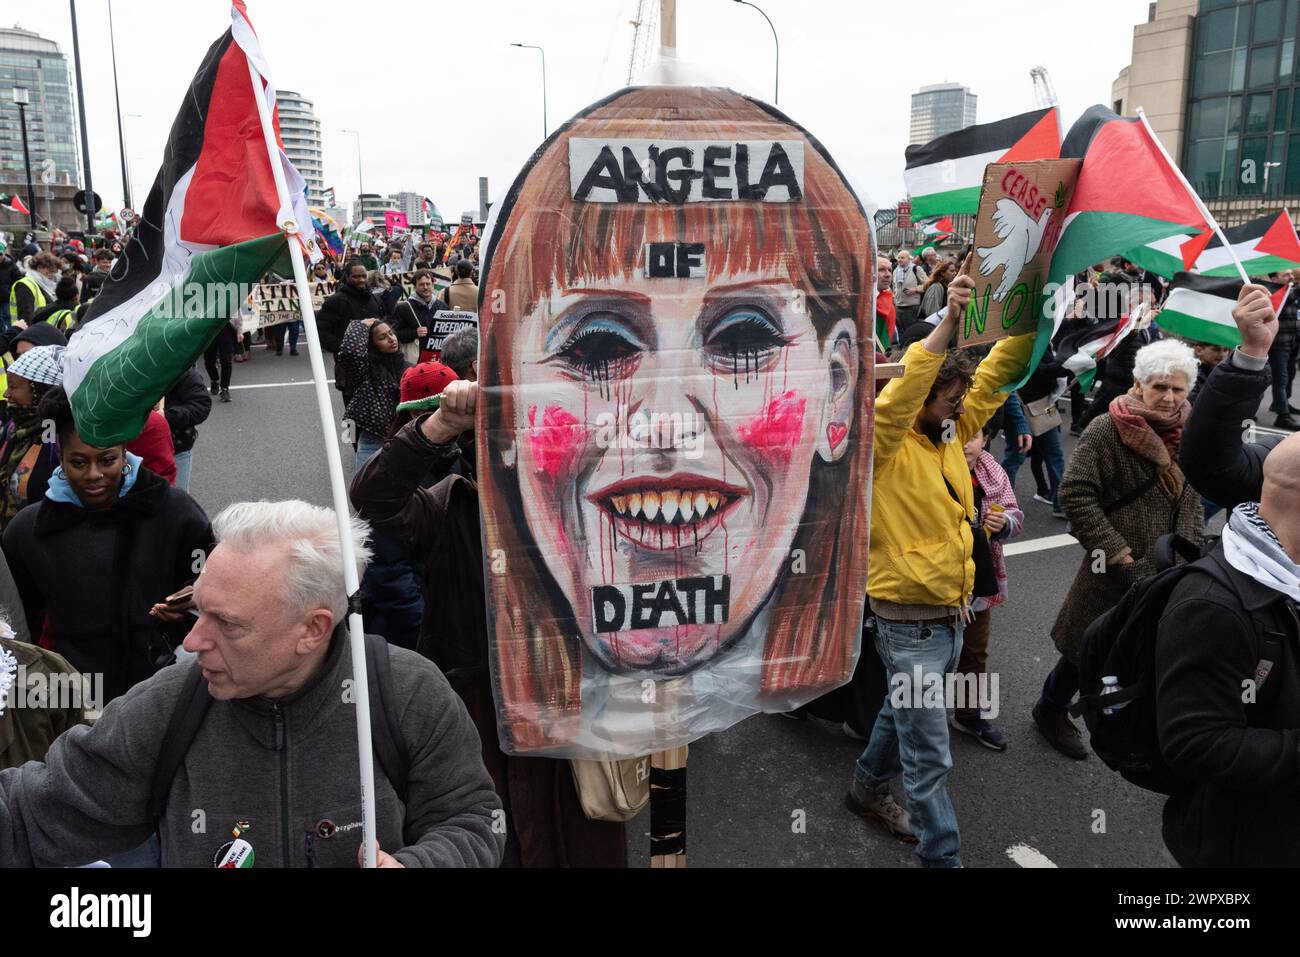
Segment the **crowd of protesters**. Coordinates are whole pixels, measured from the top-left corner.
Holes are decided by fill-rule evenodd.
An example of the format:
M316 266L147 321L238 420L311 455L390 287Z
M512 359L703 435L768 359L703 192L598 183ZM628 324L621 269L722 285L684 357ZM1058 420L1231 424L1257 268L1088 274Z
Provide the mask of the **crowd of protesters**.
M952 729L999 753L1010 745L980 699L900 708L882 678L911 672L967 676L976 687L997 654L993 612L1016 590L1003 545L1025 529L1029 507L1061 520L1084 554L1043 646L1056 648L1030 716L1044 740L1068 759L1087 760L1090 748L1070 709L1090 695L1079 670L1088 627L1159 571L1160 542L1172 533L1206 555L1174 590L1153 640L1155 713L1164 762L1185 781L1164 807L1164 842L1180 865L1300 863L1300 826L1292 814L1300 780L1300 616L1300 441L1295 432L1296 307L1276 315L1265 288L1245 285L1234 313L1243 343L1237 349L1181 340L1160 330L1161 283L1120 259L1077 277L1080 294L1033 374L1010 393L1035 344L1031 333L982 348L958 349L955 331L975 289L964 261L933 250L878 260L878 344L904 367L876 396L869 578L859 674L833 714L864 747L850 774L847 808L913 846L925 867L962 866L960 823L948 790ZM345 595L332 512L299 502L232 505L211 521L187 491L196 432L218 398L229 402L232 363L251 355L237 317L217 335L200 370L186 369L134 441L105 449L83 443L62 385L59 358L112 267L113 252L56 246L0 257L6 406L0 438L0 599L15 603L0 634L0 662L106 676L102 718L64 710L1 714L1 740L0 863L207 864L213 850L159 804L156 765L126 753L176 755L161 798L180 807L237 776L250 814L274 801L254 783L295 762L287 821L359 812L346 792L356 745L327 752L314 740L353 741L349 713L328 689L346 672ZM350 491L364 621L380 656L371 708L390 739L376 740L381 865L626 866L625 824L589 818L567 761L509 756L499 748L489 653L474 431L479 336L473 327L439 339L431 335L438 312L479 310L476 244L449 258L441 245L375 241L313 268L312 280L336 284L317 311L317 330L343 401L343 434L356 451ZM354 863L357 850L318 828L267 836L268 861L290 867ZM1078 332L1119 318L1124 329L1085 390L1062 343ZM172 738L177 714L211 707L202 727L178 748ZM297 355L296 322L268 329L266 348ZM1034 475L1033 507L1016 500L1016 476L1027 461ZM1242 436L1267 397L1274 420L1261 436ZM321 735L280 737L299 722L316 722ZM1260 695L1243 701L1242 680L1256 681Z

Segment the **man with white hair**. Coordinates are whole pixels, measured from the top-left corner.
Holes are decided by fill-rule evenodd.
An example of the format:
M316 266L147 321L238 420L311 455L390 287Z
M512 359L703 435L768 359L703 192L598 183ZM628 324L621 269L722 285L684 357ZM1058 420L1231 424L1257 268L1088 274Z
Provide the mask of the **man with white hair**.
M133 848L158 832L163 866L356 866L361 855L362 821L353 685L346 620L348 608L335 515L331 510L295 501L232 504L212 522L217 545L204 563L191 599L180 593L154 610L166 616L191 606L198 617L183 645L197 660L166 668L109 704L94 728L77 727L56 739L45 760L0 773L0 866L77 866ZM480 741L463 704L434 664L421 656L367 637L379 866L496 866L503 852L500 804L480 755ZM368 561L367 524L351 520L358 566Z
M1300 866L1300 815L1295 814L1300 785L1300 615L1300 435L1292 435L1273 448L1264 461L1260 500L1236 506L1215 549L1191 569L1173 590L1161 619L1155 646L1156 704L1159 743L1168 767L1190 783L1171 797L1164 808L1163 837L1172 854L1182 866L1237 867Z

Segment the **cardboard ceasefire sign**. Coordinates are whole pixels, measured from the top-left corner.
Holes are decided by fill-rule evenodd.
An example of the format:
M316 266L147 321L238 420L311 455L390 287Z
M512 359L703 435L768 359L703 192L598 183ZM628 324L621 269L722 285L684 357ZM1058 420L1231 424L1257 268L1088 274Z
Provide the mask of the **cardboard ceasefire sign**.
M987 343L1036 330L1050 265L1062 229L1081 163L1077 158L987 165L976 225L972 273L977 287L958 335L963 345Z
M874 247L870 223L850 186L819 142L773 109L729 90L689 87L639 87L626 89L578 114L533 155L502 202L492 208L483 246L482 306L475 436L491 673L501 747L508 753L584 759L632 758L679 747L759 712L787 712L850 680L860 641L866 583L874 390Z

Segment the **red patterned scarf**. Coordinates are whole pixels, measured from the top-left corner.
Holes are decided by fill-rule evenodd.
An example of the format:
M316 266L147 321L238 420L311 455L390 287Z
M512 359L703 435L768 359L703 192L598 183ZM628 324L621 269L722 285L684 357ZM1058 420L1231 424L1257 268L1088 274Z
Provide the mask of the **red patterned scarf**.
M1172 497L1177 497L1182 491L1185 479L1177 463L1177 456L1182 434L1191 410L1190 403L1184 401L1179 409L1171 413L1156 412L1143 403L1140 388L1135 384L1131 391L1114 399L1109 408L1109 414L1116 427L1123 444L1137 454L1155 464L1161 471L1160 485Z

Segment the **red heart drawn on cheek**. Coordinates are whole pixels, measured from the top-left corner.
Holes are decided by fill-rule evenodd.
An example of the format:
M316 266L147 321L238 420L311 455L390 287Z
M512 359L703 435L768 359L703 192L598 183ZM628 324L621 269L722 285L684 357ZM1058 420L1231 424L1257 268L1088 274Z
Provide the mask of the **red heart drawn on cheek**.
M846 438L848 430L846 425L839 423L831 423L827 429L827 435L832 453L836 451Z

